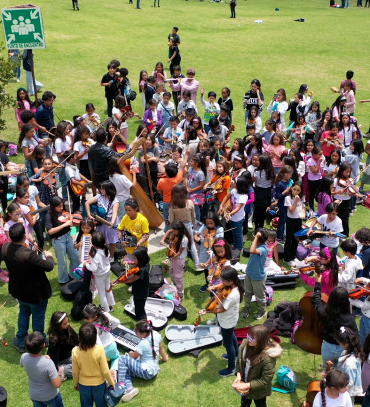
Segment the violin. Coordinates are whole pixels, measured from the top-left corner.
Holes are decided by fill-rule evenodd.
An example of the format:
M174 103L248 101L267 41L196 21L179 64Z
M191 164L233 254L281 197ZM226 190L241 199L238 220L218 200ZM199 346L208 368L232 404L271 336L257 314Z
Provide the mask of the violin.
M315 265L310 265L300 268L292 268L291 271L296 272L297 270L301 273L308 274L310 274L316 271L316 269ZM289 273L284 273L287 274Z
M73 225L76 226L80 225L81 221L83 220L83 216L80 214L72 214L72 215L68 212L67 211L63 211L61 215L58 217L58 221L61 223L65 223L69 221L71 218L72 216Z
M120 122L123 122L130 118L135 117L133 116L140 118L138 119L142 119L139 115L133 112L131 106L129 105L126 106L120 109L123 114L122 115L120 119Z
M214 229L210 229L208 228L203 231L203 235L206 240L205 241L204 245L206 248L207 249L212 249L217 231L214 227Z
M126 261L125 263L125 272L122 273L122 275L112 282L110 286L106 291L109 292L112 290L113 286L119 283L124 283L135 275L140 269L138 266L130 268L129 264Z
M235 126L233 125L231 125L225 139L227 140L230 137L231 133L235 131ZM223 149L225 156L226 157L227 157L231 149L230 147L226 147L226 143L225 143L222 149Z
M174 256L177 253L176 250L177 245L178 241L178 235L175 235L172 233L169 240L170 240L170 244L166 251L166 257L170 258Z
M200 140L204 140L207 139L208 135L207 134L203 132L201 128L198 128L197 131L197 135Z
M354 179L347 177L349 178L345 178L339 179L338 184L338 185L342 187L347 188L350 193L362 196L359 189L355 184L354 186Z
M223 208L223 213L227 221L230 221L230 215L229 215L232 210L233 210L233 206L231 200L231 196L226 202Z
M205 307L204 310L208 311L212 311L216 309L222 302L231 292L232 291L231 287L222 285L214 292L214 296L207 302ZM194 323L194 327L200 326L199 325L201 321L201 317L200 314Z
M355 286L357 287L349 291L349 298L354 299L354 300L362 298L363 296L367 296L370 295L370 283L364 286Z
M55 191L57 188L57 183L56 179L55 174L54 172L49 173L47 172L42 172L40 176L42 178L42 182L48 187L52 190L54 189Z
M92 146L93 144L88 140L84 140L83 142L82 140L82 144L84 147L88 147L87 148Z

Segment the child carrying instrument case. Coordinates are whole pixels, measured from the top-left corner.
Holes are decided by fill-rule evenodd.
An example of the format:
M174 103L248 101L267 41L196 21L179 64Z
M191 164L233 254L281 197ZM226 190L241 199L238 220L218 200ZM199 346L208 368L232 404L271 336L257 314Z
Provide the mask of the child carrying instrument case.
M151 269L149 276L149 295L152 296L156 293L155 292L163 286L164 282L163 270L161 265L153 265Z
M83 280L81 280L73 279L61 287L61 293L64 299L68 301L72 301L74 300L76 296L78 291L80 290L82 286Z

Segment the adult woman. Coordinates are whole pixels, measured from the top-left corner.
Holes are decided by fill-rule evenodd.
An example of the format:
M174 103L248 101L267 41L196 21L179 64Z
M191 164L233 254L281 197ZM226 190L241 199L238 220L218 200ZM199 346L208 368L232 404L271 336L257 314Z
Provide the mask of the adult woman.
M172 55L168 62L170 62L170 72L172 76L174 73L174 66L179 65L180 65L181 59L180 51L179 50L176 42L174 39L170 39L170 44Z
M271 115L272 112L277 111L280 115L280 120L282 128L282 132L286 131L285 117L284 117L288 108L288 104L286 101L286 94L285 89L281 88L280 88L274 96L272 100L267 108L268 113Z
M245 93L244 99L243 106L246 110L245 115L245 121L247 122L249 111L253 106L257 107L258 111L259 116L260 115L263 107L264 101L264 96L262 91L261 90L261 84L259 80L254 78L251 82L250 90Z

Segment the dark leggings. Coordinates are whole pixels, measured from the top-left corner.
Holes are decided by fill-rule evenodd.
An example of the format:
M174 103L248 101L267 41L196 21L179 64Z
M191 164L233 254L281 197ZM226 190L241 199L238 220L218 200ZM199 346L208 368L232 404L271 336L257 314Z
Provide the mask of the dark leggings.
M253 221L255 225L255 230L259 228L263 228L266 217L266 213L267 207L263 207L255 205L254 207L253 220Z
M7 207L7 199L8 187L8 183L6 182L7 183L0 184L0 188L3 192L0 193L0 197L3 213L4 211L4 214Z
M44 236L43 234L44 230L42 229L42 225L40 219L41 218L39 218L33 227L35 233L37 238L37 242L40 249L43 249L44 247Z
M310 208L314 208L314 201L316 194L318 188L319 188L321 182L321 178L320 180L309 180L308 178L308 186L310 191L309 198L309 204Z
M251 406L253 400L256 407L266 407L266 397L256 400L249 399L245 397L241 397L241 407L247 407Z
M139 299L133 296L135 308L135 313L136 317L140 320L144 319L145 321L147 318L145 307L146 299Z
M291 218L287 217L286 224L286 241L284 247L284 261L290 261L295 259L297 250L298 244L297 240L293 234L301 230L302 225L302 220L299 218Z
M338 216L342 221L343 229L343 234L347 236L348 238L349 234L349 220L351 209L351 199L347 199L349 200L342 200L341 204L339 205Z

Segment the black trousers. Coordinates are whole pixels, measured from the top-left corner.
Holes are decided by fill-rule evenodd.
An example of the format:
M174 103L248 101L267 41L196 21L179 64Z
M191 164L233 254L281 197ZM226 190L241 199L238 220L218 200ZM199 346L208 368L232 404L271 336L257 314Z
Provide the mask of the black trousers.
M291 218L287 217L286 224L286 241L284 247L284 260L289 261L293 260L296 256L297 249L298 245L298 241L293 234L301 230L302 224L302 219L298 218Z
M80 196L77 195L73 192L71 187L69 183L68 184L69 193L70 197L72 206L72 213L74 213L80 210Z
M245 397L241 397L241 407L250 407L252 403L253 400L255 405L257 407L266 407L266 397L256 400L249 399Z
M310 191L309 198L309 204L310 208L314 208L314 201L316 194L318 188L319 188L321 182L321 178L320 180L308 180L308 186Z
M263 228L266 217L266 213L267 207L263 207L255 205L254 207L253 220L253 221L255 225L255 230L259 228Z
M235 4L231 4L233 5L230 5L231 11L231 17L234 18L236 17L235 10L235 6L236 8Z
M33 227L34 231L36 235L38 245L40 249L43 249L44 247L44 234L43 236L44 229L42 228L42 224L39 216L39 219L38 219Z
M134 299L135 311L136 317L140 320L144 319L145 321L147 318L145 307L146 299L139 299L135 297L132 298Z
M339 206L338 217L342 220L343 230L343 234L347 236L348 238L349 234L349 220L351 209L351 199L347 199L349 200L342 200L341 204Z
M178 96L182 94L181 93L180 91L173 91L172 93L173 101L174 105L175 103L175 117L177 114L177 107L179 102L178 97Z
M0 184L0 190L4 191L0 193L0 195L1 205L4 213L7 207L7 200L8 186L8 182Z
M109 99L107 96L106 100L107 98L107 107L108 117L112 117L112 112L114 99L109 97Z

